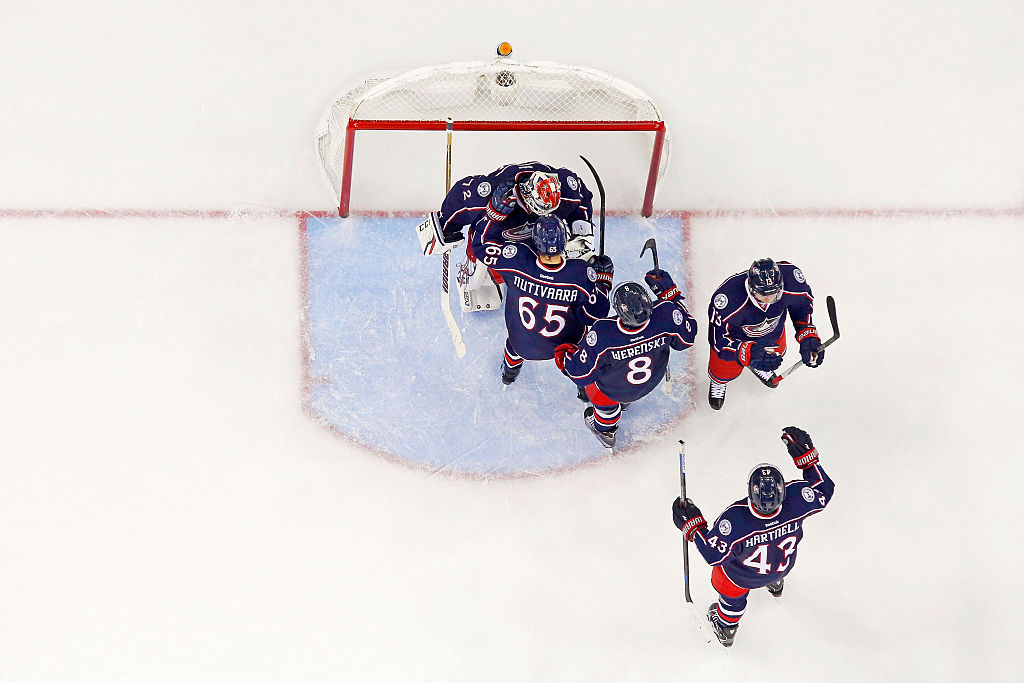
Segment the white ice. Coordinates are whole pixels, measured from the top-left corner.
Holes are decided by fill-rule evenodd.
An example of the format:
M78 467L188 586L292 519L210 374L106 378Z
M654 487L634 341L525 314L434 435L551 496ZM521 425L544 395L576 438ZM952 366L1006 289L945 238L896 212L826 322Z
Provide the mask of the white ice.
M0 28L0 382L0 681L700 681L724 677L760 680L1017 680L1022 662L1018 568L1020 363L1019 277L1024 225L1024 6L1014 1L561 3L501 6L467 2L360 4L349 1L261 4L231 2L8 2ZM329 98L354 78L439 62L488 57L499 40L510 40L521 58L584 63L635 82L662 104L674 136L673 165L658 197L658 208L692 210L693 307L700 312L718 281L764 254L801 264L819 293L835 295L844 334L819 370L802 369L773 394L754 382L736 384L718 414L698 398L693 416L640 451L556 476L489 482L432 477L357 448L316 424L302 411L300 240L289 210L331 208L313 155L312 131ZM838 487L831 507L811 521L782 601L754 593L732 651L710 644L682 600L681 542L668 506L678 492L676 441L687 440L690 494L710 516L741 495L749 466L770 459L795 474L776 436L789 423L810 430ZM364 208L427 208L440 190L376 175L362 181ZM708 568L691 548L692 589L699 610L712 600ZM701 390L708 343L700 335L691 372ZM122 219L54 214L59 209L109 211ZM237 211L182 219L161 211Z

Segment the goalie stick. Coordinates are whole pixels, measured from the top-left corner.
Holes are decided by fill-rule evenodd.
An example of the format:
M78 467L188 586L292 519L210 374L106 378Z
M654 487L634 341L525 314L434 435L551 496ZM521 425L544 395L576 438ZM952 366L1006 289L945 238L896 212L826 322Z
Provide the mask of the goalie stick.
M685 451L685 441L679 440L680 499L685 503L686 499ZM683 560L684 582L684 592L686 603L693 603L690 593L689 580L688 543L685 535L683 537Z
M824 349L840 338L840 333L837 321L835 302L833 296L826 296L826 306L831 325L833 332L832 336L822 344L820 348ZM772 380L773 383L777 384L795 370L803 365L802 359L796 363L780 375L776 375Z
M649 248L652 253L654 267L655 271L659 269L659 264L656 241L655 238L649 238L644 245L640 256L641 260ZM670 395L672 392L672 382L670 366L666 364L666 372L664 382L662 386L665 394Z
M450 277L450 251L445 251L442 256L442 276L440 300L442 312L450 332L458 358L463 358L467 351L460 329L455 321L451 306L449 289ZM451 190L452 145L453 120L450 116L446 122L447 143L446 148L446 195Z

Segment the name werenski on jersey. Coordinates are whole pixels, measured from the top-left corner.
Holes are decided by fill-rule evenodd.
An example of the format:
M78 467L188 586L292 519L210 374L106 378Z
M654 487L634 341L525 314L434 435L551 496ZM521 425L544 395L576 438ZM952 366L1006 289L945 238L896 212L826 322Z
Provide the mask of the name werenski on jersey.
M614 360L626 360L636 356L645 354L668 343L668 337L661 336L656 339L633 345L624 349L611 349L611 355Z
M780 527L763 532L754 534L746 539L744 546L748 548L768 543L793 533L800 529L800 520L794 520Z
M579 291L573 288L548 286L543 284L534 282L518 275L513 275L513 285L523 292L528 294L549 300L570 302L575 302L578 297Z

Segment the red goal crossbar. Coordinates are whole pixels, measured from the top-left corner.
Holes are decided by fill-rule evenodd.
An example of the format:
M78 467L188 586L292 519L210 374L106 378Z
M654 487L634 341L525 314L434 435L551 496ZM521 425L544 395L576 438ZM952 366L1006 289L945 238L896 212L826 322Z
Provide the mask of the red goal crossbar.
M666 124L662 121L501 121L467 120L453 122L453 130L474 131L647 131L655 133L649 170L642 210L642 215L649 217L653 211L654 196L666 133ZM393 130L416 131L446 130L446 122L435 120L371 120L349 119L346 129L345 152L341 178L341 186L339 206L339 215L346 218L349 214L355 135L358 130Z

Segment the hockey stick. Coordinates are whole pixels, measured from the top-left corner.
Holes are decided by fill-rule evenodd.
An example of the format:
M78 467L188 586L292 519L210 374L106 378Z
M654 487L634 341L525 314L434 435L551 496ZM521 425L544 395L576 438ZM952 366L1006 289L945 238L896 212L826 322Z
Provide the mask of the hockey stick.
M601 202L599 225L601 233L599 245L599 255L605 255L605 217L606 209L605 190L602 182L596 170L589 160L580 154L580 158L586 163L594 177L597 185Z
M655 238L650 238L645 243L639 258L642 258L649 248L652 253L654 269L659 270L659 264L656 241ZM672 381L670 367L667 364L665 377L663 385L664 394L671 395L672 391Z
M679 460L680 478L680 498L685 504L686 498L685 452L685 442L680 440ZM684 583L684 589L685 599L688 604L693 602L690 594L689 579L688 542L684 534L683 553Z
M450 332L458 358L463 358L467 351L461 332L455 320L451 307L449 290L450 270L450 252L446 250L442 256L442 277L440 301L442 312ZM452 146L453 120L450 116L446 122L447 143L446 148L446 194L451 190Z
M833 332L832 336L819 347L824 349L840 338L840 333L837 321L835 302L833 296L827 296L826 301L827 310ZM802 359L796 363L783 373L777 376L779 382L799 367L803 365Z

